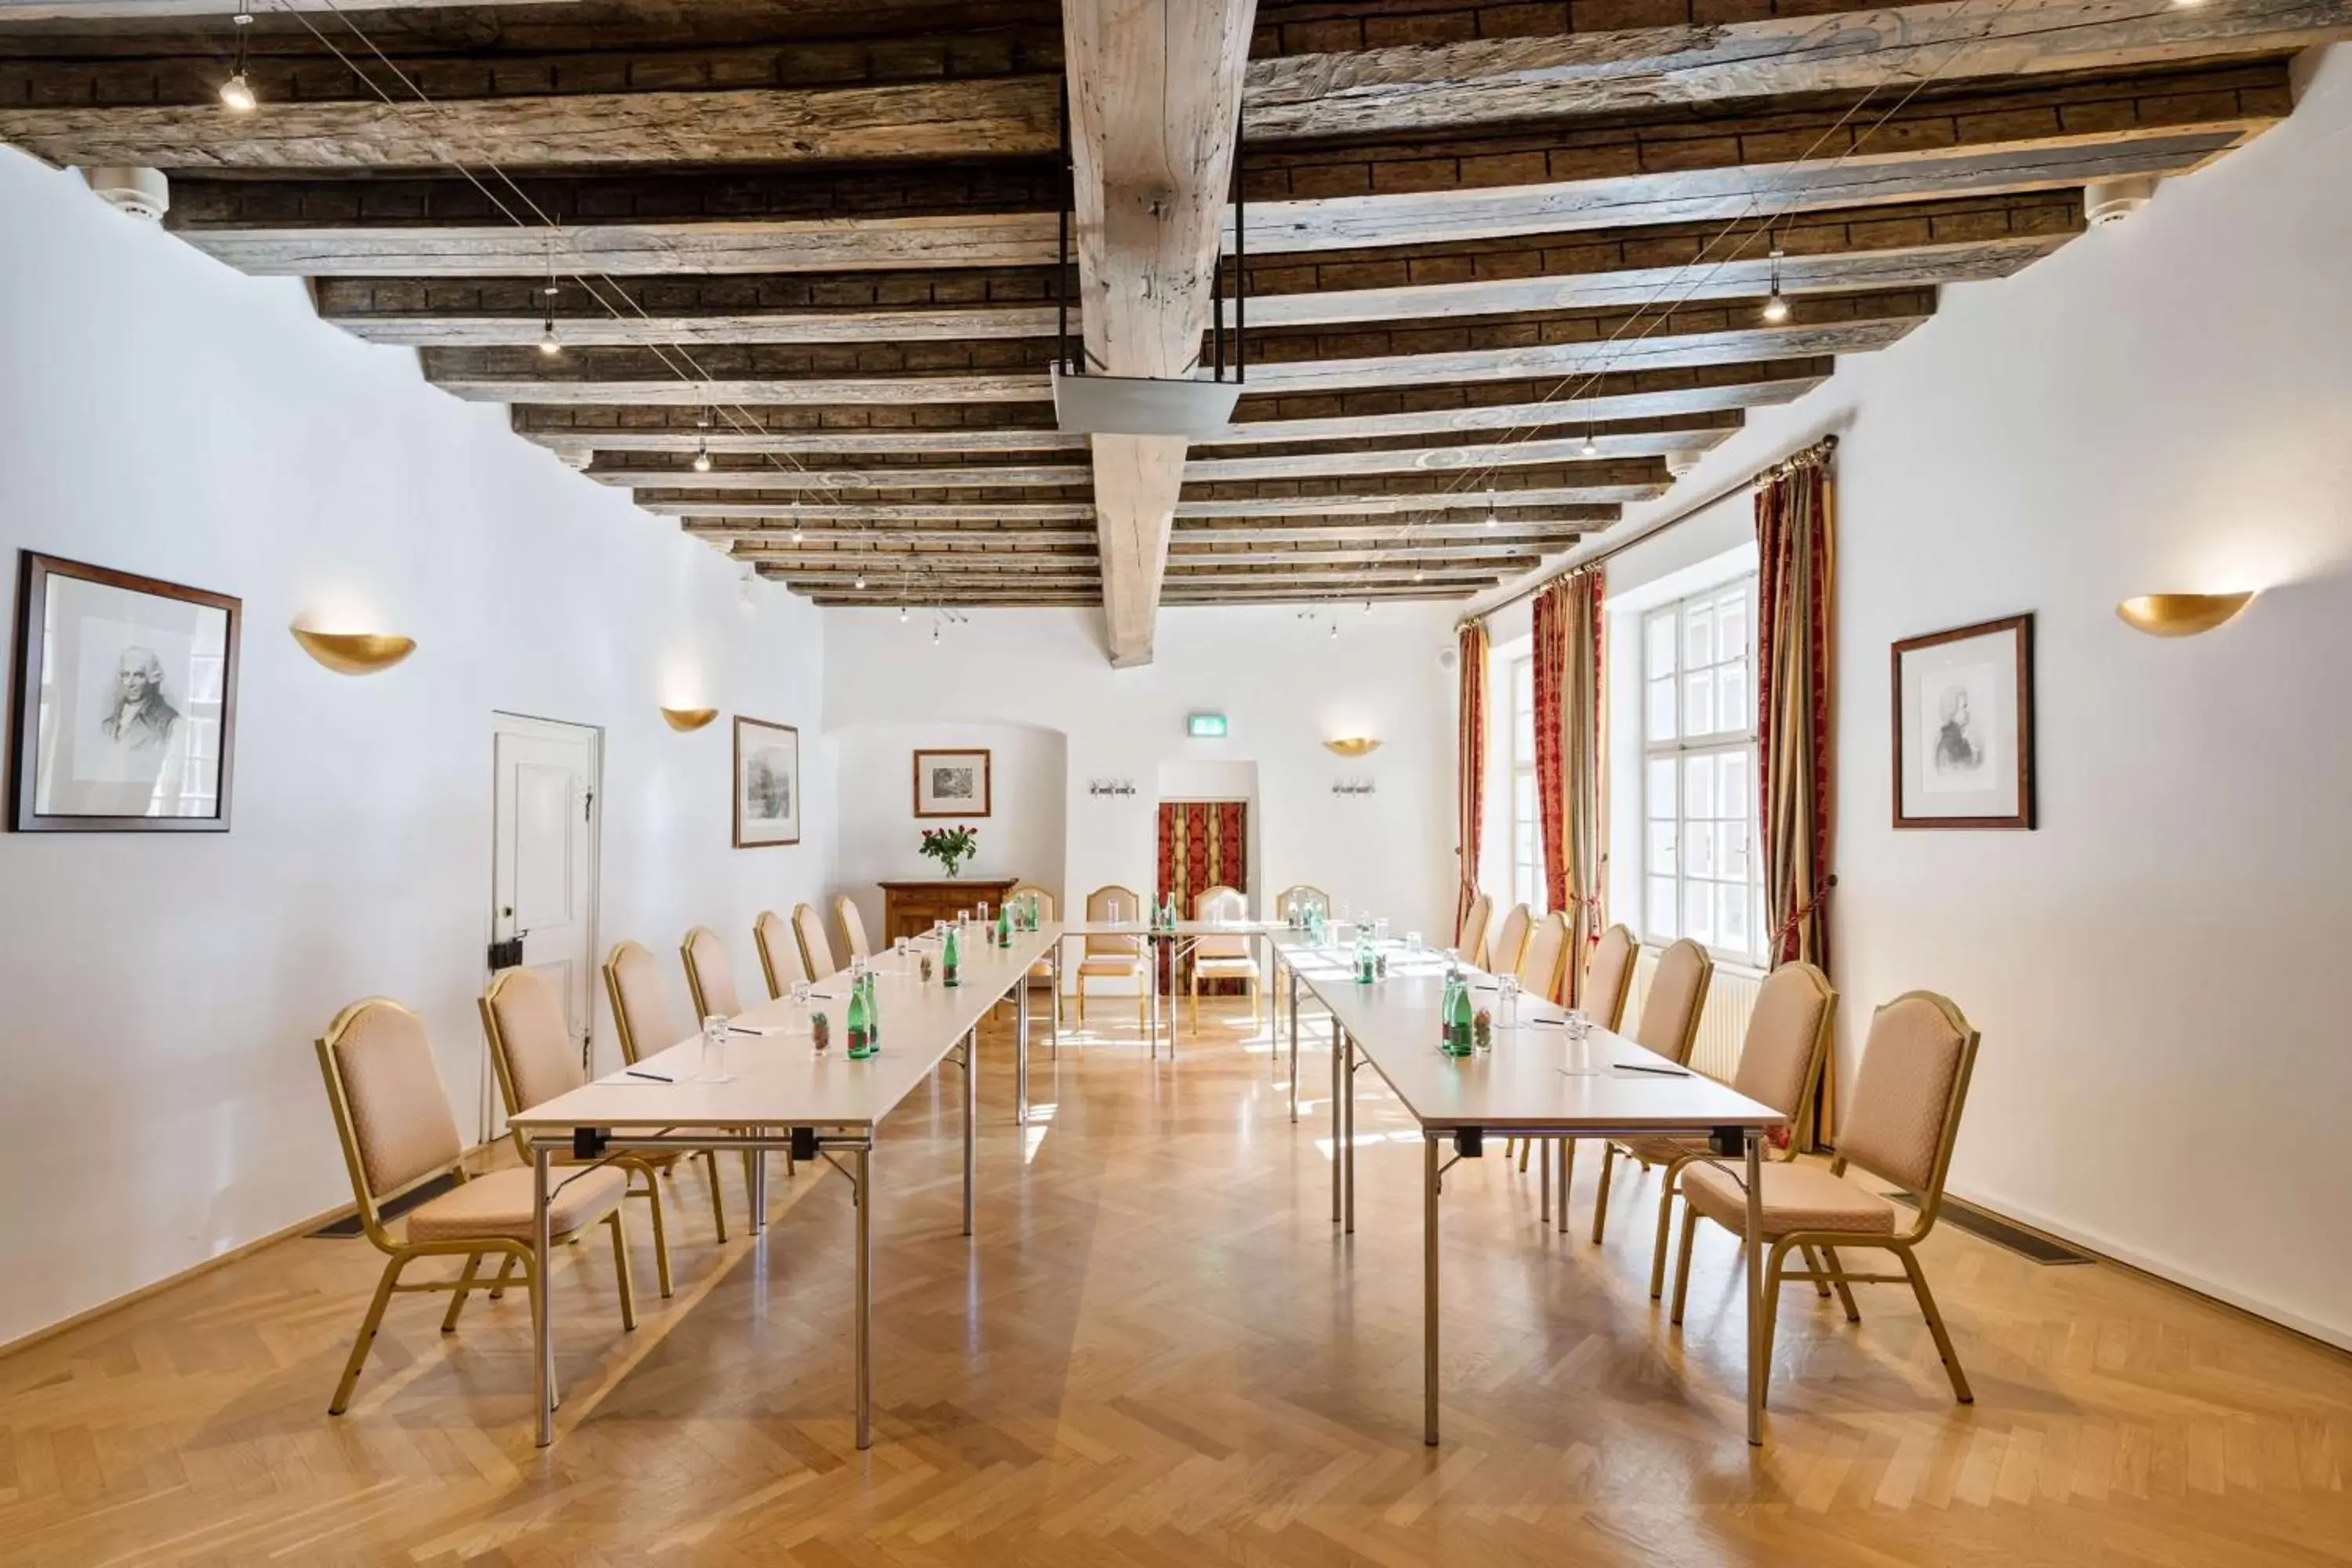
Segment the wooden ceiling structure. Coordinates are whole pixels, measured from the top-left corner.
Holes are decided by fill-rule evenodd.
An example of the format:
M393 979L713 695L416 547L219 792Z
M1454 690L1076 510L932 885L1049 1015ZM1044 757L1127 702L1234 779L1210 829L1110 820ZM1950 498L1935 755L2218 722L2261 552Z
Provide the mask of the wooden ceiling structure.
M2352 0L1952 0L1892 6L1821 0L534 0L491 5L259 0L244 40L254 111L223 107L240 38L220 0L21 0L0 6L0 139L58 164L155 166L172 177L171 228L233 267L308 279L321 316L368 340L417 350L427 377L457 396L509 404L516 431L819 604L1103 605L1112 660L1148 661L1158 605L1464 597L1531 567L1668 488L1684 461L1931 316L1941 284L2005 277L2081 233L2087 183L2192 172L2290 112L2289 56L2352 31ZM1247 291L1247 378L1231 428L1209 439L1062 435L1048 391L1063 294L1093 369L1182 376L1205 366L1213 268ZM1245 264L1234 261L1234 185L1245 195ZM1066 202L1074 265L1058 263Z

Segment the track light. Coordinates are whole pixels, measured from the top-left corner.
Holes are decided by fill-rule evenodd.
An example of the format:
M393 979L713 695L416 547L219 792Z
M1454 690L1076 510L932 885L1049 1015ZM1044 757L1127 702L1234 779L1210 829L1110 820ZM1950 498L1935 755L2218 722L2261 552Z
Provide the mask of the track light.
M1769 324L1778 324L1786 321L1790 315L1790 308L1780 289L1780 272L1783 251L1776 237L1770 251L1770 286L1768 297L1760 310L1761 319Z
M257 100L248 81L246 69L248 33L254 19L250 13L240 11L231 18L236 29L237 46L233 73L219 89L220 100L226 108L236 113L250 112L257 107Z

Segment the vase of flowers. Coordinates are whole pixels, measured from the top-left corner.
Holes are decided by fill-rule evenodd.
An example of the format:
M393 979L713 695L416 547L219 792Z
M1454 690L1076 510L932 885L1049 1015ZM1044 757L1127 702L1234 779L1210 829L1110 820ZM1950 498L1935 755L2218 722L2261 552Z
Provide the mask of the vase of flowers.
M926 830L922 833L919 847L920 853L940 862L947 878L953 879L959 875L961 864L972 855L976 847L976 829L961 825L952 828Z

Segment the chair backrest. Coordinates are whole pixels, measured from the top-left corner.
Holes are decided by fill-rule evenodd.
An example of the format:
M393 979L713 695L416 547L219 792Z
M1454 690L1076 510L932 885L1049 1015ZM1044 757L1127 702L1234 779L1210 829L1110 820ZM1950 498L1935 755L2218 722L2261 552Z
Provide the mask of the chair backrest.
M771 999L782 996L794 981L807 977L800 970L800 960L793 935L785 920L772 910L762 910L754 921L753 935L765 984Z
M517 967L497 973L478 1004L494 1070L508 1114L512 1116L587 1082L587 1075L565 1023L562 995L552 982L537 971ZM528 1159L530 1152L520 1131L513 1134L519 1152Z
M1529 935L1530 917L1526 904L1515 904L1504 916L1488 945L1487 972L1495 974L1516 973Z
M843 933L845 952L854 958L871 958L872 951L858 907L851 898L843 893L835 899L835 915Z
M721 939L708 928L697 927L688 933L680 950L691 1002L697 1021L715 1015L730 1017L742 1011L733 978L731 963Z
M383 1245L377 1203L458 1162L464 1149L421 1018L398 1004L378 996L355 1003L340 1013L315 1044L362 1220L372 1237Z
M1475 898L1465 915L1455 951L1461 961L1474 968L1484 968L1486 941L1493 912L1493 904L1490 897L1482 893Z
M1293 884L1277 895L1270 918L1286 920L1294 904L1303 914L1309 906L1321 910L1328 918L1332 907L1328 895L1319 888L1307 884Z
M1569 930L1566 915L1555 910L1537 921L1524 947L1517 971L1524 990L1557 1002L1560 990L1569 942Z
M840 967L835 962L821 917L812 905L804 902L797 904L791 919L804 973L813 982L824 980L837 973Z
M631 1065L687 1037L677 1026L658 961L650 950L636 942L625 941L614 945L604 967L606 989L624 1062Z
M1915 1194L1921 1201L1921 1226L1932 1221L1942 1190L1979 1040L1956 1005L1940 994L1915 990L1882 1006L1874 1016L1848 1110L1837 1131L1838 1170L1851 1163Z
M1229 885L1219 884L1205 889L1193 900L1194 920L1201 921L1223 921L1238 923L1248 920L1247 900L1240 890ZM1192 948L1196 957L1220 959L1251 956L1252 941L1247 935L1237 933L1231 935L1203 935L1197 938Z
M1660 956L1633 1037L1644 1047L1677 1064L1687 1063L1711 982L1714 962L1704 947L1692 939L1683 938L1669 945Z
M1619 923L1604 931L1594 945L1588 963L1580 1005L1590 1019L1600 1027L1615 1033L1622 1029L1624 1011L1640 953L1640 944L1627 927Z
M1147 914L1140 899L1133 890L1119 885L1104 885L1087 895L1085 907L1087 922L1141 921ZM1137 956L1141 952L1139 938L1123 935L1090 935L1086 938L1084 951L1087 956Z
M1006 895L1007 905L1017 906L1034 895L1037 901L1041 921L1055 920L1057 904L1055 896L1040 884L1026 882L1015 885Z
M1828 1055L1838 994L1820 969L1808 963L1791 962L1771 972L1759 985L1732 1082L1738 1092L1791 1115L1791 1149L1801 1148L1804 1119L1811 1107L1813 1089Z

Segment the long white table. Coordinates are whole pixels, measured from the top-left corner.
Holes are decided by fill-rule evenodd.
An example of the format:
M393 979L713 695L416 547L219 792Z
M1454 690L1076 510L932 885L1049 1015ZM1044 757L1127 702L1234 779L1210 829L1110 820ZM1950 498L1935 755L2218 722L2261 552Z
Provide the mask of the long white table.
M845 1020L846 973L818 984L814 1000L831 1017L831 1047L820 1056L809 1033L731 1035L725 1056L726 1082L702 1080L699 1036L512 1117L533 1156L535 1279L532 1305L539 1446L551 1444L556 1395L552 1326L548 1308L549 1194L553 1157L563 1150L583 1163L633 1152L711 1149L751 1152L753 1231L765 1226L765 1153L784 1149L809 1162L844 1152L856 1197L854 1357L857 1446L866 1449L871 1441L870 1289L871 1157L881 1121L951 1053L963 1068L963 1233L974 1231L977 1025L1008 992L1016 998L1016 1066L1025 1110L1029 972L1060 939L1060 927L1048 921L1001 950L978 940L963 944L958 987L919 980L917 960L879 953L874 964L882 1031L878 1054L861 1060L848 1058ZM736 1017L737 1026L758 1031L805 1023L789 999L761 1004ZM914 949L937 960L938 942L925 938Z
M1519 1028L1507 1032L1496 1023L1490 1051L1457 1059L1438 1050L1445 955L1389 943L1390 974L1368 985L1354 980L1351 943L1316 948L1302 932L1280 931L1271 937L1290 973L1294 1096L1297 1075L1297 988L1304 984L1333 1015L1334 1222L1353 1231L1354 1138L1353 1078L1360 1062L1373 1066L1421 1126L1424 1146L1424 1441L1438 1443L1441 1306L1438 1245L1444 1142L1454 1143L1455 1159L1480 1157L1488 1135L1563 1138L1665 1135L1706 1138L1726 1157L1745 1156L1748 1236L1762 1235L1760 1152L1763 1133L1786 1122L1785 1114L1660 1058L1624 1037L1595 1027L1580 1047L1569 1039L1563 1010L1537 997L1522 996ZM1747 1247L1748 1437L1760 1444L1765 1364L1760 1350L1763 1247ZM1473 1006L1494 1010L1496 992L1476 988ZM1474 984L1491 978L1465 967Z

